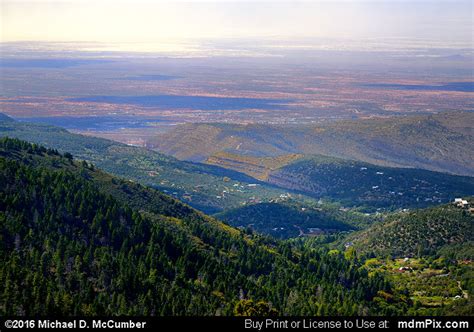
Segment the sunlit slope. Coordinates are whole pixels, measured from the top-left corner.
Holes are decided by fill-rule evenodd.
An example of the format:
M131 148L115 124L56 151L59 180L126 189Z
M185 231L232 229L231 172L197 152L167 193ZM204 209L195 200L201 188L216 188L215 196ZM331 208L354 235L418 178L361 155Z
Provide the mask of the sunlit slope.
M206 164L214 165L233 170L246 174L263 181L268 180L268 178L272 172L295 161L304 157L304 155L298 154L293 154L281 155L274 157L257 157L246 155L235 154L227 152L219 152L207 158Z
M379 165L401 167L412 167L464 175L474 175L474 125L474 112L454 112L429 115L343 121L319 125L297 125L278 126L255 124L242 125L230 124L186 124L150 140L149 144L159 151L170 154L182 159L202 161L224 151L234 154L265 157L293 154L319 154L367 162Z

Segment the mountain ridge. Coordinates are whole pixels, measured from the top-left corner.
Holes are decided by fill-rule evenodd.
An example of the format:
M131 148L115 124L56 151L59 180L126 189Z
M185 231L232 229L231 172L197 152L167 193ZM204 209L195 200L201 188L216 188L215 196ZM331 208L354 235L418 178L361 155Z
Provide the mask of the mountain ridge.
M207 162L242 172L251 175L276 186L317 198L325 198L341 202L346 205L364 205L380 207L392 206L397 208L418 207L448 202L456 196L474 195L474 177L453 175L415 168L399 168L380 166L363 162L319 155L302 155L294 154L260 158L233 154L228 152L220 152L207 159Z
M318 154L366 162L382 166L403 167L413 167L461 175L474 174L474 149L471 143L474 139L474 127L467 125L474 122L474 112L458 112L400 117L338 121L319 125L295 125L235 124L186 124L179 126L168 132L161 134L147 142L152 148L184 160L203 161L219 153L225 152L256 157L274 157L293 153L308 155Z
M143 148L135 147L105 139L71 133L64 129L48 125L27 123L16 121L8 117L2 118L0 120L0 136L8 136L26 140L65 152L69 152L78 158L87 160L113 174L156 187L193 206L208 213L216 213L227 207L233 207L238 206L243 202L249 201L251 197L258 197L262 200L267 200L285 193L285 190L264 183L245 174L213 165L209 165L177 160L176 158ZM245 188L238 191L233 189L234 183ZM248 187L247 184L259 184L255 187Z

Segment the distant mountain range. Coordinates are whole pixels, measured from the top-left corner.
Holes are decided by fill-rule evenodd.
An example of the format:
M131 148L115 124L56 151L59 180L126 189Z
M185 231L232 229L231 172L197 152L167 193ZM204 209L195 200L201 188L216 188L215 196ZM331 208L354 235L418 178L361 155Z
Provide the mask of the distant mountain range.
M365 162L382 166L403 167L411 167L463 175L474 175L474 127L474 112L447 112L431 115L427 115L343 121L318 125L287 125L283 126L255 124L242 125L234 124L187 124L178 126L171 131L157 136L147 142L154 149L185 160L213 162L213 158L219 158L222 152L253 157L272 157L292 154L311 155L324 155Z

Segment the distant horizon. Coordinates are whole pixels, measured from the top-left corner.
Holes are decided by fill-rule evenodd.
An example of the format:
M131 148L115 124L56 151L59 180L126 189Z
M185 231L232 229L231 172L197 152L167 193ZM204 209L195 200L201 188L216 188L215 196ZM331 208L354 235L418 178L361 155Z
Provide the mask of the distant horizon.
M162 43L179 44L184 42L194 44L209 41L264 41L285 42L285 46L291 47L289 41L346 41L352 44L362 43L366 41L389 41L396 44L389 47L406 47L408 42L416 42L421 47L452 45L469 48L473 48L473 36L472 1L383 1L300 1L296 2L280 1L213 1L209 2L195 1L190 2L174 1L74 1L37 1L29 2L14 0L2 1L0 42L87 43L125 44L136 43L143 44L143 52L153 52L153 44Z
M263 37L235 38L208 38L189 40L185 39L175 40L163 40L151 42L129 41L114 42L94 41L0 41L0 57L4 59L15 57L36 57L40 56L55 57L75 57L79 56L104 58L121 56L134 57L162 56L169 57L208 57L277 58L318 53L344 52L348 54L353 53L393 53L402 56L420 57L461 56L470 58L474 56L474 46L454 42L450 43L443 43L433 40L401 38L372 38L353 40L355 39L331 39L319 37L293 38Z

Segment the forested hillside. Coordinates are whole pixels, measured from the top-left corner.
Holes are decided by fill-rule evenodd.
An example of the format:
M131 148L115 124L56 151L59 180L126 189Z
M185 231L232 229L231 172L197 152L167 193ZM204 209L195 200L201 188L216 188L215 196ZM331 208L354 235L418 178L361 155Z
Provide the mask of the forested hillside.
M275 202L254 204L230 210L214 215L219 219L225 221L234 227L249 228L259 233L267 234L279 238L292 238L300 236L315 236L323 234L330 234L351 231L363 228L379 219L374 216L367 216L364 214L353 211L347 211L343 210L334 204L318 204L314 206L309 204L303 204L293 200Z
M409 297L412 301L417 313L423 315L429 315L434 312L451 315L474 315L474 286L473 282L474 268L474 215L469 211L469 207L461 207L450 204L411 212L390 215L383 222L375 224L362 231L355 232L339 242L339 248L345 248L346 253L352 252L365 258L365 267L372 272L382 273L393 285L394 294ZM472 197L469 201L471 207L474 202ZM390 299L393 295L387 295L386 299Z
M437 114L371 119L348 120L315 125L300 125L228 124L219 123L203 124L185 124L149 140L149 144L159 151L187 160L202 161L222 152L257 157L272 157L293 154L313 155L318 154L366 162L382 166L403 167L412 167L462 175L472 175L474 171L474 148L472 144L474 132L469 124L474 122L474 112L447 112Z
M348 206L356 206L371 209L381 208L394 210L404 208L424 207L449 202L455 197L470 195L474 195L474 177L459 176L419 169L386 167L362 162L319 155L306 156L293 154L276 157L264 157L260 158L228 153L220 153L209 158L207 162L254 176L264 181L292 191L297 191L316 198L325 197Z
M71 133L61 128L47 125L18 122L2 114L0 118L0 136L7 136L27 140L51 148L57 149L63 153L68 152L81 159L85 159L112 174L136 181L159 189L207 213L215 213L227 208L236 207L245 202L265 201L286 192L241 173L215 166L185 162L176 159L147 149L131 146L105 139ZM260 184L249 188L248 184Z
M358 262L339 253L329 253L325 250L291 245L229 227L153 190L109 176L88 163L74 160L72 156L17 140L1 139L0 144L0 284L4 285L0 296L0 315L119 315L166 315L267 314L274 312L282 314L340 314L395 313L408 304L388 309L373 300L381 291L390 292L390 286L380 274L369 274Z
M308 156L273 171L268 174L267 182L292 190L298 190L310 196L330 198L348 205L395 209L421 207L450 202L456 197L474 195L474 177L458 176L418 169L384 167L371 164L323 156Z
M395 257L419 257L429 255L443 255L460 259L474 259L474 214L466 208L462 208L449 204L405 213L400 213L389 216L384 222L376 224L360 232L355 233L348 237L345 241L351 244L359 252L374 253L382 257L389 255ZM470 199L471 206L474 201Z

